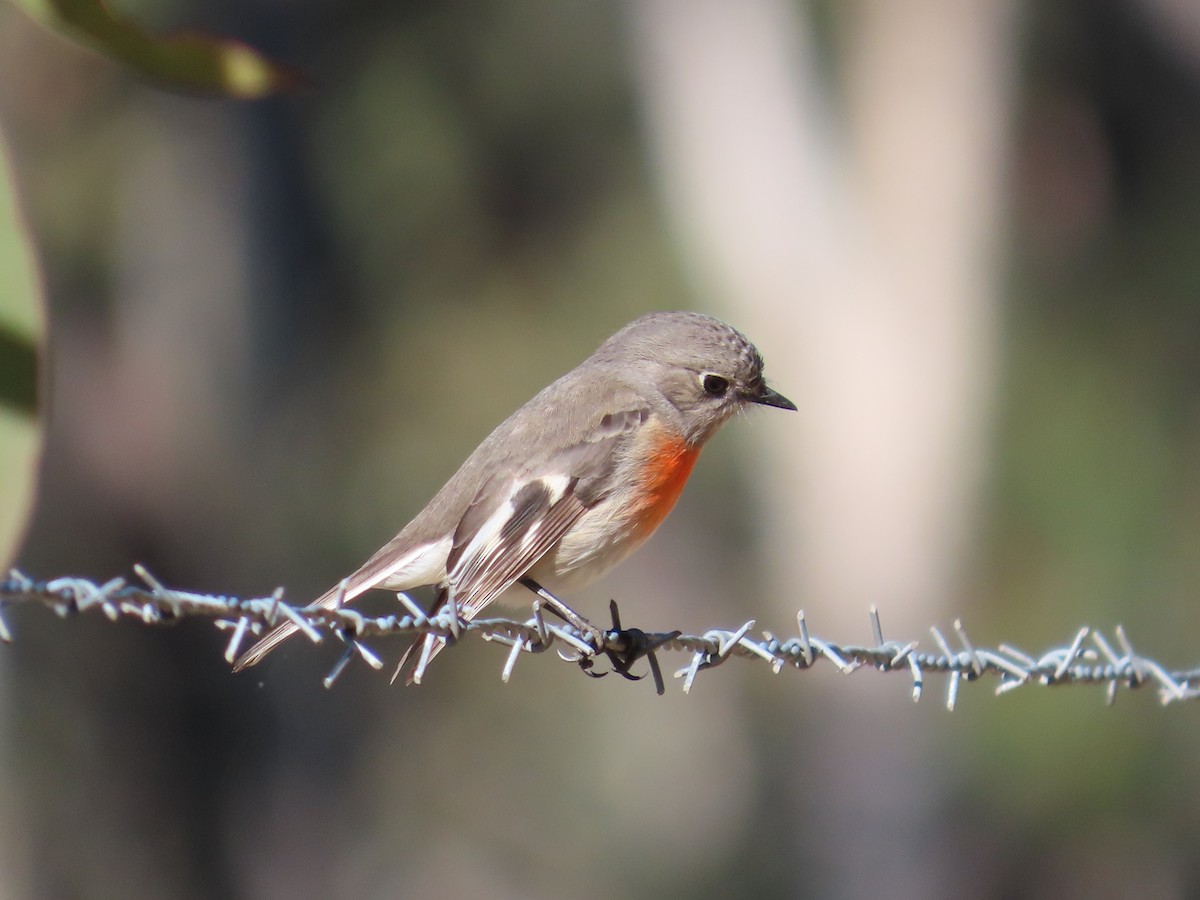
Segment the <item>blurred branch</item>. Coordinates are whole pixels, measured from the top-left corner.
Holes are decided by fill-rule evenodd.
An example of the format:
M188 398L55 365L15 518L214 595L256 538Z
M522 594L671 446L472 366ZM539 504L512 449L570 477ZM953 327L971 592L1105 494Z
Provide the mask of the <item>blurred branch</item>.
M198 33L157 35L113 14L100 0L13 0L16 4L52 30L86 44L144 76L160 81L171 87L215 93L239 99L256 99L287 89L299 82L298 73L272 61L240 41Z
M501 675L506 683L521 653L539 653L554 647L560 657L598 678L608 673L594 671L595 663L607 660L610 670L636 681L630 666L645 657L660 695L665 689L656 655L672 651L690 656L690 662L674 673L688 693L700 672L711 670L734 656L767 664L777 673L786 668L805 670L824 660L846 674L860 669L907 674L913 681L913 701L920 700L927 672L948 675L946 707L954 709L961 684L994 676L998 695L1023 686L1104 685L1110 705L1121 688L1155 687L1163 704L1200 698L1200 668L1174 672L1152 658L1136 653L1119 624L1111 637L1084 625L1063 645L1053 647L1035 657L1002 642L994 649L973 644L960 621L954 621L954 646L936 627L930 628L936 650L922 650L917 641L885 640L877 610L869 610L873 645L842 644L810 633L803 610L797 616L799 635L784 639L764 631L760 637L749 637L754 619L733 630L712 629L699 636L676 631L654 633L621 626L614 601L612 628L595 633L547 621L538 600L529 619L488 618L463 623L447 612L427 617L406 594L397 594L406 614L370 617L349 608L330 610L299 607L284 602L282 587L267 597L245 598L181 591L165 587L140 565L135 567L141 586L118 578L103 584L72 576L37 582L14 570L0 585L0 611L18 604L42 604L64 617L99 611L112 621L134 618L146 624L172 623L189 618L206 618L231 635L224 658L232 663L246 639L290 620L314 643L335 636L346 648L324 683L329 688L351 660L357 657L378 670L384 662L363 642L367 639L435 634L454 639L469 631L511 647ZM0 614L0 640L11 642L10 628Z

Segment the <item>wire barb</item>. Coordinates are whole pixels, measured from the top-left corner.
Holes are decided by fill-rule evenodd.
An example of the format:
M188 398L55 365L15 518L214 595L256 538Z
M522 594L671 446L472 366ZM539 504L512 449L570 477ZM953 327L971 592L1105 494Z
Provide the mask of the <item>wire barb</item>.
M1034 657L1005 642L991 648L974 644L960 619L952 622L957 651L935 625L930 630L935 647L926 651L915 641L905 643L885 639L878 608L868 610L873 646L846 645L811 634L804 611L797 613L798 635L782 639L767 631L753 637L754 619L732 629L713 628L697 636L678 631L652 632L623 627L615 600L610 606L612 626L606 631L570 612L563 623L547 621L546 612L559 616L570 607L538 585L529 619L491 618L464 622L454 609L429 616L406 594L396 595L403 614L372 617L350 608L329 609L293 606L285 601L282 587L263 597L241 598L171 589L141 565L134 566L137 583L118 578L101 583L70 576L38 582L13 569L0 583L0 641L12 641L7 613L21 605L42 605L62 618L98 611L111 620L134 619L150 626L189 618L209 620L230 636L223 649L226 662L234 660L248 637L262 634L281 621L293 622L314 644L334 635L344 647L323 683L330 688L355 658L377 671L385 662L365 641L436 634L457 646L456 636L476 633L507 647L500 678L507 682L522 655L542 653L555 646L558 656L597 678L613 672L632 682L650 675L659 694L666 692L657 654L671 652L686 654L689 662L674 674L689 693L701 672L721 666L733 657L768 664L773 672L811 669L823 658L844 674L862 670L906 673L911 680L913 701L921 699L927 672L947 675L946 706L954 710L963 684L990 676L998 679L995 694L1006 694L1020 687L1088 684L1103 687L1105 702L1111 705L1120 691L1152 686L1163 704L1200 699L1200 667L1177 671L1136 652L1123 627L1117 624L1109 636L1085 625L1066 642ZM413 673L415 682L423 678L429 661L423 653ZM644 658L650 671L636 675L632 668ZM596 671L596 662L607 660L608 670Z

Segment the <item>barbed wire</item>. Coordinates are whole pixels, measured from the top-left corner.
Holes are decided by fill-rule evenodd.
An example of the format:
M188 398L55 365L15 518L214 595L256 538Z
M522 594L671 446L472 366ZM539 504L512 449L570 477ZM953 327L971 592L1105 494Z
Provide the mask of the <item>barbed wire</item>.
M217 628L230 633L224 657L231 664L247 641L284 622L291 622L315 644L331 636L346 646L324 682L328 689L356 657L377 671L385 665L366 640L435 634L454 642L466 632L510 646L500 677L507 683L521 654L558 650L558 656L597 678L613 672L633 681L646 677L632 673L633 665L644 658L659 695L666 690L657 655L674 652L690 655L690 662L673 673L687 694L699 675L737 657L769 665L776 674L787 668L807 671L823 660L845 673L864 669L910 676L914 702L921 698L927 673L947 675L946 706L954 710L962 683L997 677L997 695L1025 686L1103 685L1110 706L1121 689L1156 688L1162 704L1200 699L1200 668L1174 672L1152 658L1136 653L1120 624L1113 629L1111 641L1102 631L1083 625L1068 642L1033 657L1003 642L994 649L973 644L959 619L952 625L956 648L936 626L930 629L935 650L923 650L917 641L885 640L877 609L868 611L874 645L834 642L811 633L803 610L797 615L798 635L784 639L766 631L752 638L753 619L734 629L711 629L699 635L623 628L615 600L611 605L611 628L586 628L547 620L542 598L535 599L529 619L491 618L464 622L450 611L428 616L406 593L396 595L405 612L400 615L369 616L350 608L331 610L300 607L285 602L282 587L269 596L246 598L169 589L142 566L133 567L141 585L118 578L101 584L78 576L36 581L15 570L0 585L0 641L10 643L13 636L3 614L9 606L38 603L65 617L98 611L111 620L136 619L145 624L166 624L189 618L212 619ZM604 660L608 670L595 669Z

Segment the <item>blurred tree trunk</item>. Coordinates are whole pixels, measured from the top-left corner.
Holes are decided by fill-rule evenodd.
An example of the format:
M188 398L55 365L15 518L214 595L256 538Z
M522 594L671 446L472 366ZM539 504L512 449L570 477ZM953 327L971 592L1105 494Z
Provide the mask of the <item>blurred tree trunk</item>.
M997 269L1002 231L1002 188L1011 78L1012 10L1006 2L863 2L835 6L834 77L847 121L831 121L824 75L804 9L780 0L653 0L629 4L640 84L655 162L698 295L760 341L772 380L799 404L802 421L763 421L758 513L771 540L769 595L779 598L783 620L803 602L818 633L867 635L867 605L879 604L885 627L910 636L945 614L971 550L996 351ZM795 750L807 764L779 763L807 808L819 808L823 843L803 845L842 875L837 892L847 896L918 896L946 883L944 868L920 849L939 845L924 828L896 829L893 823L931 815L939 785L909 709L890 693L851 718L824 711L821 748L797 722Z

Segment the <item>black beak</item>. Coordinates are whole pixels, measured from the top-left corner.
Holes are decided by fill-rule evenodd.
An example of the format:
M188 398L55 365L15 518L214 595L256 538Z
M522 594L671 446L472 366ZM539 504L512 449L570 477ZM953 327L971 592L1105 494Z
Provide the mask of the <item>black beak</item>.
M751 402L763 405L796 412L797 408L794 403L779 393L763 384L761 390L757 395L748 398Z

